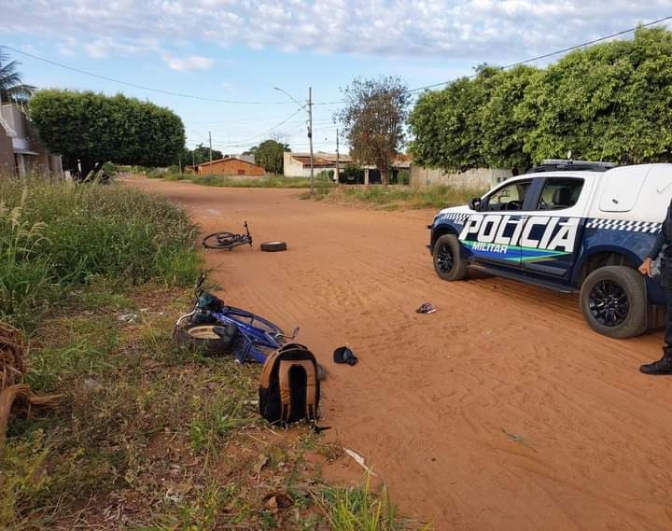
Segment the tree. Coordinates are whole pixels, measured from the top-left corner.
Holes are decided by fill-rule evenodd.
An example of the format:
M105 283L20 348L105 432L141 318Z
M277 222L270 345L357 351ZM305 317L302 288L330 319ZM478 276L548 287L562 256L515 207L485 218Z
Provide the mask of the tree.
M256 163L264 167L266 171L275 174L284 174L284 153L291 151L288 145L272 139L267 140L245 152L244 155L254 155Z
M570 149L576 158L601 159L617 161L627 154L632 162L639 163L671 160L672 136L672 93L669 88L672 84L672 32L661 28L639 28L635 33L634 39L604 43L570 53L548 68L531 83L519 111L526 120L534 120L536 125L527 137L524 149L536 161L549 157L564 156Z
M184 149L181 156L182 165L198 165L210 161L210 147L204 146L201 142L194 150ZM220 150L212 149L212 160L218 160L224 158L223 154Z
M481 64L477 69L476 78L461 77L439 92L426 92L419 99L410 116L409 122L414 139L411 145L411 150L418 164L450 170L463 170L485 166L484 141L481 114L481 110L487 103L502 74L501 69Z
M410 126L414 139L410 146L417 163L449 170L479 167L524 168L543 159L563 157L571 150L573 158L619 161L626 155L634 163L672 161L672 32L662 28L638 28L633 39L608 42L571 52L556 63L542 70L521 66L508 71L490 67L479 67L475 78L460 78L442 90L422 94L410 115Z
M390 171L394 159L405 141L405 123L407 119L410 96L408 89L399 78L391 77L367 80L355 79L352 84L344 90L345 106L342 110L336 113L336 119L342 123L345 136L349 142L353 159L362 164L374 164L380 171L383 184L388 184Z
M91 92L80 92L65 90L46 90L37 92L31 100L31 118L37 127L41 138L51 151L64 156L67 167L76 171L77 163L81 163L82 177L86 177L91 170L96 171L107 161L123 164L150 166L161 166L173 163L184 148L185 139L184 128L181 118L168 109L119 94L111 97Z
M493 168L504 168L511 169L515 168L528 169L532 164L531 158L524 148L526 138L535 125L533 117L520 114L519 109L523 102L527 88L541 73L538 69L523 65L507 71L500 71L495 79L487 102L479 108L478 113L481 136L482 140L481 147L486 166Z
M20 63L16 61L9 61L9 55L4 52L0 49L0 101L19 103L26 103L35 91L35 87L28 85L22 83L21 77L17 70Z

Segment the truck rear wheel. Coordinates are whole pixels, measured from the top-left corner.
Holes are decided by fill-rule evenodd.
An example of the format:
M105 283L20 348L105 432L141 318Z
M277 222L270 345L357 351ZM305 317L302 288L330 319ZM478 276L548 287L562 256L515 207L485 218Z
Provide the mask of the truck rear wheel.
M467 270L466 262L462 259L460 243L456 236L451 234L446 234L439 237L434 245L433 252L433 261L435 270L438 276L444 280L453 281L462 279L466 276Z
M606 266L597 269L588 275L582 285L580 293L580 303L583 316L591 328L599 333L610 337L619 339L637 336L645 332L647 328L647 299L644 278L635 270L626 266Z

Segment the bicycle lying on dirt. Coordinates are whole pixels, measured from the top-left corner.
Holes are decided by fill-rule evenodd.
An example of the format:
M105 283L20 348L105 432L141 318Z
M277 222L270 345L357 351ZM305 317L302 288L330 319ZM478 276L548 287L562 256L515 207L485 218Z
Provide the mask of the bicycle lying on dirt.
M247 362L264 363L269 354L297 336L299 328L295 328L291 335L285 334L280 327L269 320L243 309L227 305L220 299L202 288L206 276L201 273L195 285L195 301L192 311L180 317L176 322L173 336L176 342L201 350L204 354L219 355L229 352L233 353L237 362ZM324 379L326 372L323 367L318 366L318 378Z
M202 242L203 247L210 249L226 249L231 250L238 246L248 244L252 247L252 237L249 231L247 221L244 222L245 234L236 234L229 232L216 232L205 237Z

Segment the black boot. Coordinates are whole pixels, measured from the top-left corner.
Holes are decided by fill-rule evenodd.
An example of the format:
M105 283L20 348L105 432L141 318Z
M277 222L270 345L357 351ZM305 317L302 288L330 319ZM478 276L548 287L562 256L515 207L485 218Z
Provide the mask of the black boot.
M672 375L672 348L663 348L664 353L662 358L655 362L649 364L645 364L640 367L640 371L645 374L652 375Z

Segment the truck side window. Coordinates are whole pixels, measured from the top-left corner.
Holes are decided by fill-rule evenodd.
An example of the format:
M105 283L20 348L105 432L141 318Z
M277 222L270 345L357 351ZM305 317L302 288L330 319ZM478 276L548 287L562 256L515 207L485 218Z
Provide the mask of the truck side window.
M574 178L548 178L546 181L540 197L539 202L535 210L557 210L569 208L575 205L579 198L584 183L584 179Z
M501 188L486 198L485 204L481 208L482 211L522 210L523 204L527 193L531 184L531 180L515 182Z

